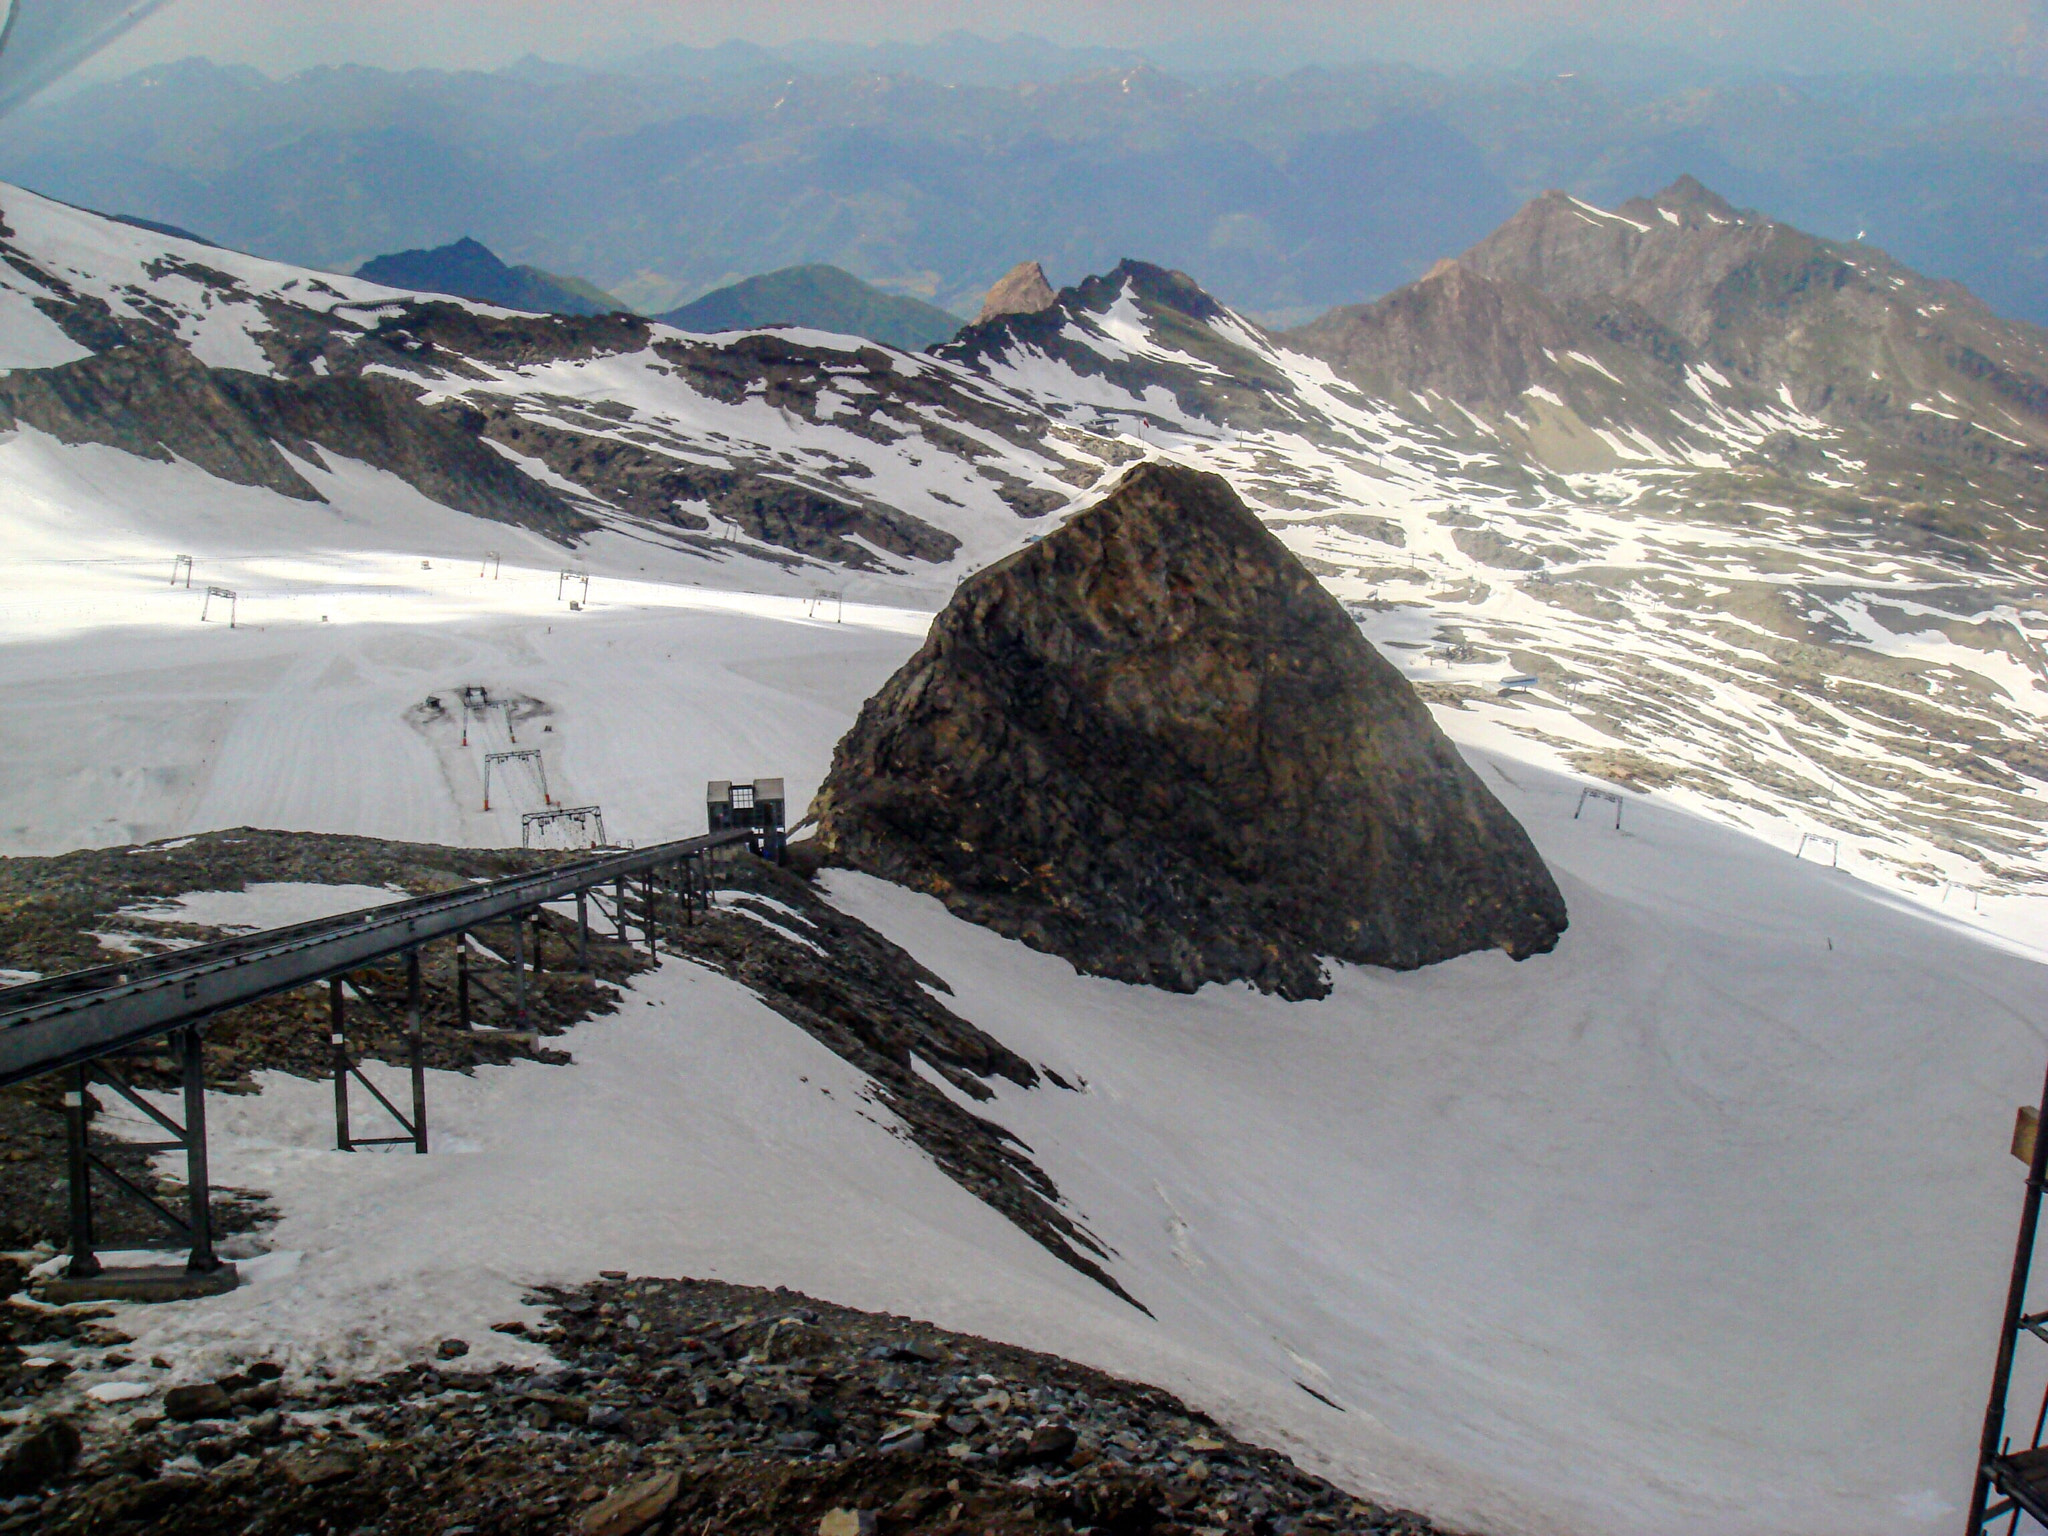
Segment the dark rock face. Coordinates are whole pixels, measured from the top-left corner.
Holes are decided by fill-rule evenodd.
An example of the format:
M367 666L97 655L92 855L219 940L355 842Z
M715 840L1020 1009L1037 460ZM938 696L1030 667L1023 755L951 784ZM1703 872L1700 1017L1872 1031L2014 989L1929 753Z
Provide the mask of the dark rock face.
M626 309L616 299L580 279L564 279L528 265L510 266L477 240L467 237L440 248L410 250L377 257L357 268L356 276L394 288L455 296L529 312L577 315L606 315Z
M1070 960L1082 971L1189 992L1205 982L1246 979L1289 998L1324 994L1320 957L1408 968L1494 946L1519 958L1551 948L1567 921L1563 899L1525 833L1461 759L1407 683L1361 636L1340 607L1218 477L1155 463L1135 468L1105 500L1037 544L967 581L915 657L864 707L814 805L821 856L940 897L956 913Z
M322 448L393 472L445 506L535 530L564 544L600 526L553 490L527 477L477 439L480 421L417 407L418 386L379 376L277 379L207 366L176 344L141 332L135 339L70 364L0 376L0 431L22 421L68 443L99 443L163 463L179 457L232 484L263 487L300 501L324 500L281 452L281 446L317 464Z

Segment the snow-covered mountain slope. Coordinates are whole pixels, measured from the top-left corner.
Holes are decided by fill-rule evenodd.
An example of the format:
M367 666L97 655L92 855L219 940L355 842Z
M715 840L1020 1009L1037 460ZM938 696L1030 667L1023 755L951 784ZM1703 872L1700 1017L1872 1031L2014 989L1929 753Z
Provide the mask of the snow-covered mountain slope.
M1545 198L1477 252L1374 309L1276 339L1175 274L1133 262L1066 292L1052 309L986 324L928 355L787 330L705 339L622 318L533 317L396 293L155 235L8 189L0 204L0 514L15 531L61 508L50 558L81 558L118 526L137 556L360 549L369 525L397 552L432 525L472 555L539 534L531 562L807 596L823 592L933 609L962 573L1006 552L1132 457L1160 452L1227 473L1437 704L1501 718L1570 766L1711 811L1794 849L1812 833L1849 866L1957 906L2035 889L2048 871L2043 825L2042 423L2026 415L2036 335L1859 250L1835 250L1684 188L1619 215ZM1581 256L1620 296L1560 286ZM201 539L192 514L209 504L247 510ZM1849 399L1845 358L1877 380ZM1773 314L1804 339L1766 347ZM427 502L511 527L447 521ZM17 567L18 590L52 581Z
M492 1070L430 1088L445 1157L348 1159L325 1150L319 1094L292 1080L216 1103L218 1177L274 1193L279 1250L234 1297L135 1320L144 1350L206 1354L248 1345L369 1366L456 1329L493 1350L523 1281L608 1266L779 1283L1044 1346L1163 1382L1360 1487L1494 1533L1930 1532L1952 1526L1964 1489L2019 1173L2003 1152L2013 1104L2037 1083L2048 970L1982 930L2038 931L2038 817L2023 754L2040 717L2030 576L1995 549L1903 546L1889 525L1857 531L1739 463L1741 443L1836 430L1792 405L1726 405L1727 467L1650 457L1598 472L1559 472L1481 411L1412 395L1391 403L1237 318L1184 279L1134 264L924 359L829 338L610 332L386 294L245 261L2 192L9 256L0 501L0 847L38 852L247 823L468 843L513 842L537 783L480 802L482 755L511 745L509 720L481 722L469 743L424 701L473 683L511 700L562 801L603 805L612 834L644 840L698 831L703 780L779 772L804 801L861 701L912 651L957 572L1016 544L1103 465L1161 451L1227 472L1431 695L1564 883L1575 921L1556 953L1515 966L1494 954L1404 975L1344 969L1328 1000L1292 1006L1229 987L1175 998L1088 979L894 890L835 876L831 893L950 982L964 1018L1087 1092L1003 1091L983 1112L1027 1142L1150 1320L1054 1258L888 1130L855 1074L750 995L677 961L571 1040L578 1066ZM1787 855L1799 828L1836 829L1852 867L2003 880L1978 911L1935 912ZM1578 807L1571 761L1665 785L1613 824ZM224 312L257 354L217 367L191 350ZM209 585L235 591L236 628L203 618ZM1542 687L1503 700L1500 679L1526 667Z
M337 457L388 471L453 509L539 531L566 546L604 528L651 547L691 553L712 568L739 564L733 585L789 573L836 580L845 571L929 575L933 592L949 588L955 567L1016 547L1031 520L1063 505L1105 467L1076 434L1052 439L1042 414L962 369L849 338L793 331L700 338L627 316L530 316L287 268L118 223L0 187L0 428L28 427L68 444L100 443L304 501L322 499L303 467Z
M857 876L829 876L831 899L905 947L951 987L959 1015L1085 1092L1007 1089L973 1108L1028 1143L1148 1318L1058 1261L926 1161L845 1064L733 983L677 960L639 982L620 1011L563 1039L577 1064L436 1076L428 1091L442 1156L377 1158L333 1153L327 1089L282 1076L212 1105L217 1178L269 1191L283 1218L248 1287L226 1299L122 1322L187 1372L249 1348L356 1370L396 1363L454 1332L489 1359L526 1347L485 1330L516 1312L523 1283L611 1268L773 1283L1027 1343L1162 1383L1358 1489L1497 1536L1668 1536L1845 1531L1918 1536L1954 1526L1993 1335L2021 1170L2004 1155L2012 1103L2037 1079L2048 970L1947 920L1669 805L1631 806L1624 829L1574 814L1578 783L1529 761L1516 737L1454 712L1449 722L1564 883L1575 921L1556 953L1516 965L1497 953L1403 974L1340 967L1327 1000L1291 1005L1233 986L1184 997L1074 975L1064 963L951 918L935 903ZM413 791L357 804L319 783L249 771L215 780L210 817L423 829L442 792L432 753L350 733L445 674L511 678L541 697L582 691L556 724L579 782L658 832L710 763L771 766L812 783L864 694L920 637L759 604L751 611L596 607L581 631L541 614L158 638L188 680L252 675L269 657L198 656L201 640L300 647L306 664L265 698L270 761L315 759L315 739L380 762L379 781ZM75 679L73 715L149 730L118 678ZM651 661L658 638L696 665Z
M1611 341L1532 289L1518 295L1455 265L1383 304L1375 374L1331 339L1343 325L1284 338L1266 336L1176 275L1130 264L1065 294L1056 309L979 328L946 349L1075 426L1129 437L1228 474L1436 702L1498 716L1572 766L1641 790L1671 794L1795 848L1807 834L1834 839L1846 864L1944 900L2035 888L2048 870L2041 793L2048 774L2038 735L2048 712L2040 543L2048 526L2048 457L2016 438L1976 473L2004 502L1962 505L1959 476L1995 431L1950 421L1923 443L1874 417L1821 415L1777 375L1724 373L1705 357L1682 364L1683 423L1661 439L1651 430L1679 419L1647 378L1666 366ZM1904 455L1924 482L1949 478L1949 506L1878 493ZM1540 369L1575 375L1585 386L1568 399ZM1594 405L1633 411L1646 428L1607 421Z

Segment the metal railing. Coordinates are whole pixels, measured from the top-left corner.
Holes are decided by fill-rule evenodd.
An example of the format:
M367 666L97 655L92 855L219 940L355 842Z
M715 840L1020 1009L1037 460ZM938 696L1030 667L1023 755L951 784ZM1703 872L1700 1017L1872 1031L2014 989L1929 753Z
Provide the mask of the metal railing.
M112 1286L95 1253L94 1174L149 1209L189 1246L188 1276L234 1284L233 1271L213 1253L206 1146L202 1025L214 1015L326 981L339 1150L409 1143L419 1154L428 1151L422 1030L421 950L435 940L457 940L457 1009L462 1028L469 1028L471 988L498 997L471 967L472 932L489 924L510 924L512 995L497 1001L523 1019L527 1005L526 915L535 914L536 971L544 905L575 898L578 962L586 964L592 907L611 920L613 942L630 943L629 920L653 959L666 895L686 922L709 896L708 863L741 851L762 851L763 829L748 827L565 863L541 872L53 977L0 991L0 1087L64 1070L72 1236L66 1282ZM89 1137L93 1086L110 1088L175 1138L134 1148L142 1152L185 1151L188 1216L178 1216L93 1151ZM412 1105L408 1116L366 1076L348 1047L348 999L403 1031L409 1042ZM185 1120L181 1125L134 1092L114 1059L161 1041L174 1043L182 1086ZM350 1126L351 1084L366 1092L395 1120L403 1135L361 1137ZM366 986L365 972L394 957L404 963L403 997Z
M7 1086L165 1036L216 1013L292 990L540 905L724 848L753 843L760 835L753 829L736 829L623 853L604 855L454 893L425 897L0 989L0 1086Z

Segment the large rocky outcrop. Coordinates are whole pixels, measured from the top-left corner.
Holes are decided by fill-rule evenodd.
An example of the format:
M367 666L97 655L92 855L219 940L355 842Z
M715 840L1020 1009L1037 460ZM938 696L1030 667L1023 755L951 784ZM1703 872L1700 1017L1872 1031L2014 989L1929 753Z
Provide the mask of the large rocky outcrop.
M1058 296L1047 279L1041 264L1035 261L1026 261L1011 269L987 293L976 323L985 324L1007 315L1039 313L1052 307Z
M1545 193L1460 259L1493 282L1521 285L1591 318L1616 341L1682 346L1687 362L1701 362L1839 426L1879 427L1887 443L1918 430L1919 406L1948 398L1939 408L1965 421L2003 421L1993 442L2024 451L2013 464L2040 485L2041 447L2048 442L2048 330L1999 317L1958 284L1925 278L1868 245L1826 240L1732 204L1687 175L1653 198L1637 198L1608 213L1559 192ZM1636 338L1617 333L1614 321L1650 327ZM1945 455L1955 448L1938 440L1923 445Z
M1590 314L1569 308L1518 282L1486 278L1460 261L1442 261L1424 278L1370 304L1338 308L1285 337L1291 344L1328 361L1347 379L1381 398L1432 391L1490 415L1524 406L1531 387L1592 407L1673 398L1683 387L1676 368L1652 352L1612 341Z
M1053 535L970 579L936 621L924 646L864 707L814 805L817 855L938 896L956 913L1068 959L1083 971L1180 990L1240 978L1292 998L1326 992L1320 956L1407 968L1490 947L1521 957L1551 948L1567 922L1563 899L1527 836L1442 735L1411 688L1220 477L1148 462Z

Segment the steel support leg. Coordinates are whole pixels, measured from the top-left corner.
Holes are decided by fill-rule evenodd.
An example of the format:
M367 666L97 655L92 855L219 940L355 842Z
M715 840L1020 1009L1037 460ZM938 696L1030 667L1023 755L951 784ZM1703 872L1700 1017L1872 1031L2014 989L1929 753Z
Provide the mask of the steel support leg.
M586 890L579 890L576 894L577 916L577 967L580 972L589 973L589 941L588 894Z
M2048 1135L2038 1135L2026 1182L2019 1230L1991 1390L1981 1437L1978 1467L1966 1528L1967 1536L1980 1536L1993 1488L1990 1465L2003 1449L2005 1418L2017 1340L2023 1317L2043 1200L2044 1185L2048 1185ZM2044 1114L2048 1114L2048 1083L2044 1083L2042 1103Z
M470 962L467 932L456 935L456 984L458 1025L464 1032L472 1029L471 1007Z
M203 1037L200 1028L192 1027L180 1032L187 1168L188 1218L192 1241L187 1267L189 1273L206 1274L219 1270L221 1262L214 1252L210 1202L210 1185L203 1069Z
M615 883L616 939L622 945L629 944L626 918L627 880L622 876Z
M348 1078L349 1066L346 1037L346 1010L342 978L338 976L329 979L330 1036L335 1095L337 1150L354 1151L350 1130Z
M66 1120L70 1215L70 1259L65 1272L69 1278L84 1279L97 1275L103 1270L94 1250L95 1241L90 1175L88 1131L88 1069L82 1065L72 1071L64 1099Z
M545 919L543 908L535 908L532 917L533 940L532 945L532 970L537 977L545 970L544 953Z
M514 914L512 918L512 955L515 1015L520 1023L526 1022L528 1015L525 926L523 914Z
M657 927L656 886L654 873L651 869L644 875L642 884L644 905L643 918L646 931L647 952L650 960L657 960Z
M423 983L420 951L416 947L406 953L407 1015L415 1150L423 1156L428 1152L426 1108L426 1088L423 1035Z

